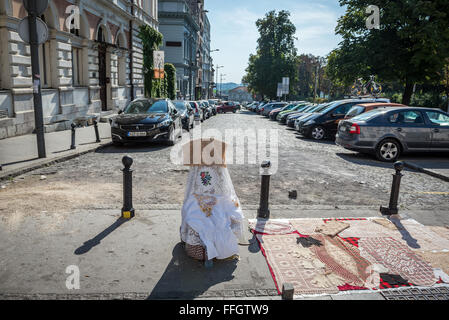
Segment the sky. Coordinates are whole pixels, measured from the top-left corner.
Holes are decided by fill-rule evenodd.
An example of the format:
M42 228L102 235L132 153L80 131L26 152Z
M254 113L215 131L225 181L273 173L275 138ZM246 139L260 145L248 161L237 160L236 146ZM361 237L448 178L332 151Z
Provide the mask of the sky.
M299 54L309 54L325 56L336 47L341 40L339 36L335 35L335 28L337 24L337 19L344 14L344 8L340 7L337 0L205 0L205 6L211 26L211 50L220 49L211 53L213 60L214 66L223 66L218 73L223 75L223 83L228 82L240 83L247 66L249 55L255 53L259 35L255 23L257 19L264 17L266 13L272 10L288 10L291 14L290 19L296 27L296 36L298 40L294 41Z

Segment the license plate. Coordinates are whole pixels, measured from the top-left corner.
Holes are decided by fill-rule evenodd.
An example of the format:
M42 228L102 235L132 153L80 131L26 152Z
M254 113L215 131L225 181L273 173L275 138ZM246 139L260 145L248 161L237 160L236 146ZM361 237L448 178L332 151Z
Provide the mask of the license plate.
M147 136L147 132L128 132L128 136L131 137L138 137Z

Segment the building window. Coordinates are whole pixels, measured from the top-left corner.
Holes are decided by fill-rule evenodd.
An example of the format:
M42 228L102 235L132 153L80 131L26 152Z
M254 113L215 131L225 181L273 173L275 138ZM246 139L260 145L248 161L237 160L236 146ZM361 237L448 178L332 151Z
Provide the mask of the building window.
M101 42L105 42L105 38L103 30L103 27L99 27L97 35L97 41Z
M81 65L82 49L74 47L72 47L72 85L75 86L80 86L81 84Z
M166 44L167 47L181 47L182 45L182 43L180 42L171 41L167 41Z

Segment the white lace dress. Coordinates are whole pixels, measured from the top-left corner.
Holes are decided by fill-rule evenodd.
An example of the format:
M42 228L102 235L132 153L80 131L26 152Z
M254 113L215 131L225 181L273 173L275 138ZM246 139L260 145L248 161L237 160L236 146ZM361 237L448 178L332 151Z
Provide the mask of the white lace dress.
M238 254L238 241L243 238L242 222L244 218L239 200L236 194L228 171L226 167L218 166L194 166L190 168L186 190L184 203L182 209L182 223L180 229L181 240L191 245L202 245L206 248L207 259L225 259Z

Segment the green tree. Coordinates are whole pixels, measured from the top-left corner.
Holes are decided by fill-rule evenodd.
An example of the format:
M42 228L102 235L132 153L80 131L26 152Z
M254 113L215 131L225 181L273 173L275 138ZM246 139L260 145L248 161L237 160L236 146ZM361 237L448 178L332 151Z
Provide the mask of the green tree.
M138 35L142 42L143 48L143 56L144 78L144 88L145 96L150 97L164 97L160 94L162 93L161 86L163 86L163 80L159 79L154 79L153 64L153 52L158 49L162 42L163 38L162 34L148 25L141 25L139 31Z
M167 93L167 97L173 101L176 97L176 69L174 65L173 64L165 63L164 67L167 77L166 82L167 80L167 90L166 88Z
M294 85L297 79L296 56L296 49L294 44L296 28L293 23L289 20L290 12L282 10L277 13L274 10L267 13L265 17L256 21L256 25L260 34L257 47L256 54L251 54L245 76L243 77L242 82L247 83L251 92L260 94L268 97L272 99L276 98L277 88L277 84L282 81L282 77L290 77L290 91L294 95Z
M369 75L377 75L380 81L400 81L403 86L402 104L410 104L414 84L437 81L440 72L444 66L445 60L449 55L449 0L435 0L431 1L419 0L339 0L340 6L347 6L345 14L338 21L336 31L343 39L338 48L329 55L328 76L349 86L357 77L363 77L367 80ZM368 15L365 10L370 5L377 5L380 9L380 29L369 29L365 26Z

